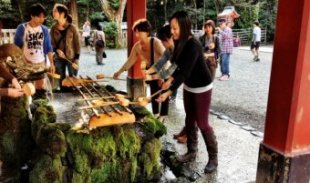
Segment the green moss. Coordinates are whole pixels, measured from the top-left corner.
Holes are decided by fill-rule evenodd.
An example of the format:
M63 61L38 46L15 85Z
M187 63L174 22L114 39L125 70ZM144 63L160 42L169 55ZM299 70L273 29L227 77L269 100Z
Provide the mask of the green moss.
M158 138L167 133L167 128L157 119L152 116L150 116L144 119L144 124L143 126L147 133L151 133L156 137Z
M133 160L132 158L131 166L130 177L130 181L133 182L134 182L135 178L136 180L137 168L138 162L136 158L134 158Z
M152 116L152 113L144 107L139 106L135 105L131 105L130 108L133 112L135 114L136 120L136 121L140 121L142 119L147 116Z
M105 162L103 166L99 169L93 169L91 175L91 182L95 183L102 182L102 183L107 182L120 182L119 178L120 172L120 167L118 163L118 161L111 161L109 162Z
M2 137L1 142L2 150L5 154L10 155L14 155L16 150L15 149L14 141L14 137L12 133L13 132L6 132Z
M92 147L92 143L93 139L90 135L82 133L78 133L74 131L69 131L69 133L67 135L67 141L70 146L70 148L74 150L75 149L80 149L80 151L91 152Z
M131 160L136 157L137 153L140 151L141 145L140 147L141 141L140 143L140 138L132 125L129 125L125 126L125 125L121 127L118 134L116 134L116 140L119 153L121 158L129 158L129 160Z
M75 171L80 174L84 175L84 177L87 176L89 176L90 172L90 166L88 156L89 155L83 152L79 152L81 151L77 150L73 152L74 168Z
M0 137L1 142L0 146L1 150L1 157L3 157L2 161L4 161L7 165L8 166L13 167L11 168L18 167L19 161L19 154L16 153L16 147L13 133L11 132L5 132L7 133L3 134L1 138Z
M35 165L35 166L31 172L30 173L29 178L29 182L33 183L38 182L42 182L51 183L49 182L56 183L62 183L63 181L64 176L63 173L65 169L65 167L61 165L61 160L60 156L55 157L53 158L47 155L42 155L38 160Z
M143 147L143 149L141 153L140 160L143 166L144 172L146 175L147 179L151 179L152 178L151 175L156 171L158 171L160 166L159 165L161 146L161 141L158 139L155 138L150 141L146 142L146 143Z
M45 152L50 155L53 156L59 155L60 156L64 156L67 150L67 145L65 136L63 132L57 128L58 127L52 124L43 124L45 125L41 125L41 127L35 140L37 144L43 152Z
M70 125L56 123L56 116L51 106L47 106L45 101L36 100L38 105L34 113L31 131L36 143L36 152L38 152L38 159L34 162L34 166L30 174L30 182L62 182L65 180L76 183L105 182L120 182L124 183L137 181L140 176L145 177L140 180L151 180L159 171L159 161L161 145L160 140L153 137L158 137L166 133L166 127L151 115L149 111L144 108L139 107L135 109L135 113L141 116L144 122L141 122L142 131L137 129L137 125L121 125L109 127L98 128L89 132L89 134L83 133L79 133L70 129ZM2 137L6 142L1 142L1 148L3 147L11 154L16 153L13 144L15 138L8 135ZM146 138L140 134L144 131L151 135ZM62 165L61 158L62 158L64 166ZM72 174L72 179L69 178Z
M37 107L34 113L33 119L33 123L31 128L32 134L32 135L35 139L37 138L37 134L39 130L41 125L49 123L55 123L56 121L56 115L52 107L50 106L48 106L44 105L46 106L41 106Z

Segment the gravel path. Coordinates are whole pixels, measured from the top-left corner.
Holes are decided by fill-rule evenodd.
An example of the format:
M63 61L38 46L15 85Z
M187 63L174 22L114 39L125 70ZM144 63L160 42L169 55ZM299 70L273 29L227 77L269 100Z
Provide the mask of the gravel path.
M230 81L215 81L215 86L213 91L212 106L211 108L216 111L223 113L230 117L236 121L243 122L253 126L263 133L264 127L267 103L271 68L272 53L265 52L260 54L261 60L260 62L253 62L252 59L253 58L250 51L235 49L231 58L230 70L231 76ZM217 74L220 75L219 69Z

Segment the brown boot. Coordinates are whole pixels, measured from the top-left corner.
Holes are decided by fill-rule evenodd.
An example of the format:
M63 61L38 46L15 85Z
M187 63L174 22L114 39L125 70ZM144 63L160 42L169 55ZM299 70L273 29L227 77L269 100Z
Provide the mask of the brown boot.
M194 152L187 152L186 154L177 156L177 160L182 163L186 163L192 161L194 161L196 157L197 153L197 151L192 151Z
M183 127L183 128L179 133L173 134L173 138L176 139L179 137L183 136L187 133L185 131L185 127Z
M198 134L196 128L191 129L189 128L185 128L186 132L187 140L187 146L188 152L186 154L178 156L177 159L179 162L184 163L195 160L198 149Z
M184 135L177 138L178 143L185 144L187 143L187 136L185 133Z
M216 137L213 130L209 131L211 132L206 133L202 133L205 143L206 144L209 157L209 160L204 170L205 173L210 173L214 172L217 168L218 164L218 160L217 156L218 152L218 148L217 144Z

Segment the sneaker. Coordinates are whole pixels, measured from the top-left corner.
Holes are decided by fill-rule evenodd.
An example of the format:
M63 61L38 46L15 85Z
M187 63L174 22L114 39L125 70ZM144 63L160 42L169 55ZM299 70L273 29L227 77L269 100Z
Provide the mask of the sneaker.
M228 81L229 80L229 76L228 75L224 75L218 79L221 81Z
M257 62L260 61L260 58L256 57L255 61Z
M258 57L256 55L253 59L253 61L256 61Z

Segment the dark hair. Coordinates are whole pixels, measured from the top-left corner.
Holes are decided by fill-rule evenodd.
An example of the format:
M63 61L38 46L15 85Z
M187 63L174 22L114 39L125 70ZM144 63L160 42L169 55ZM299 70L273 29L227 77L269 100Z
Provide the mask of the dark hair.
M206 26L211 26L212 28L212 34L215 34L215 24L213 20L207 20L204 24L204 28L206 28Z
M96 28L98 31L102 31L103 30L101 25L98 23L96 27Z
M135 22L132 28L133 31L143 32L147 32L150 36L152 28L152 27L149 21L145 19L140 19L136 21Z
M171 32L171 28L169 24L167 25L166 25L158 29L157 33L157 37L162 41L166 41L166 40L171 38L172 36Z
M178 23L180 30L180 34L179 41L178 39L175 43L175 48L176 48L173 54L173 56L171 60L172 62L176 62L174 61L177 60L181 53L184 47L190 36L194 37L193 36L191 29L192 27L192 23L190 18L187 13L188 12L182 11L176 11L169 20L170 24L173 19L177 19L176 20Z
M44 16L47 16L47 13L45 8L42 4L38 3L34 3L36 4L31 5L29 9L29 13L30 17L33 16L40 16L40 15L42 12Z
M64 18L69 19L67 18L69 14L69 10L68 9L65 5L57 3L56 3L54 7L56 8L59 13L64 13ZM71 23L72 21L72 17L69 18L70 19L71 18ZM68 22L70 21L68 20L67 20Z
M71 24L73 20L71 15L69 14L68 14L66 19L69 24Z
M257 26L259 26L259 22L258 21L254 21L254 24Z
M192 36L192 32L191 30L192 26L192 22L190 18L187 13L188 12L182 11L176 11L169 20L170 24L171 24L172 19L176 19L180 28L180 40L186 40L190 37L188 36Z

